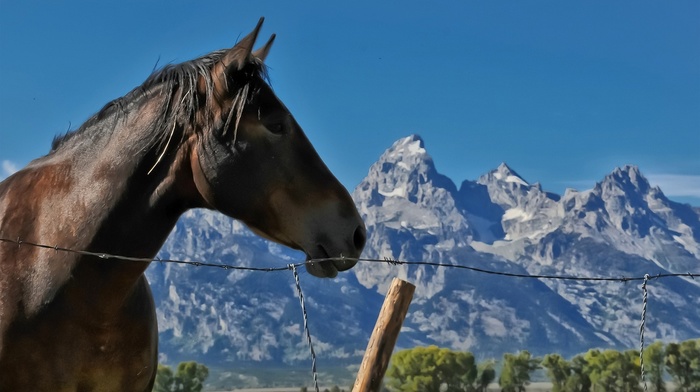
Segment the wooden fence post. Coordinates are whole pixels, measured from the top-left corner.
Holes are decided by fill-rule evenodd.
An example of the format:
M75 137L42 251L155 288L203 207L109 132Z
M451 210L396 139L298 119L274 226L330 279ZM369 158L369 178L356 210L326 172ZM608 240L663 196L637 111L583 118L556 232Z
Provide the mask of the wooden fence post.
M380 387L403 322L407 313L415 288L412 284L402 280L394 278L388 291L369 342L353 388L353 392L378 392Z

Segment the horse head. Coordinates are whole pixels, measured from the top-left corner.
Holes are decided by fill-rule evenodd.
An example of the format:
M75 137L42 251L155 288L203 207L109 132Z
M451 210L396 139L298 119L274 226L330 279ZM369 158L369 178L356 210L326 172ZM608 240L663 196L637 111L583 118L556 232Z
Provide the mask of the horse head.
M305 253L308 259L333 259L324 261L313 261L305 264L309 273L318 277L334 277L339 272L353 267L365 244L366 229L348 192L324 164L297 122L266 82L264 61L275 35L259 51L252 50L262 23L262 18L254 31L223 53L197 81L199 100L206 103L207 111L196 115L205 118L189 139L193 178L197 191L207 206L242 221L259 235Z

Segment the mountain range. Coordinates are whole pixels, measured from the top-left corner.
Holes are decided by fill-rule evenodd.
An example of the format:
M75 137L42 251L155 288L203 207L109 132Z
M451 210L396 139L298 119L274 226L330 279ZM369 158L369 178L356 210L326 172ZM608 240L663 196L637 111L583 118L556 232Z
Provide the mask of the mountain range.
M623 349L638 347L642 299L641 282L621 279L650 274L645 334L647 340L675 341L700 337L700 281L687 277L652 278L657 274L698 272L700 268L700 209L669 200L658 187L652 187L636 166L618 167L589 190L568 190L562 196L544 190L539 183L530 183L504 163L475 180L464 180L459 186L438 172L420 136L413 135L394 142L369 169L368 173L351 194L369 232L363 257L417 262L424 261L526 275L563 275L583 278L610 277L620 281L563 280L507 277L454 268L425 265L365 262L331 280L316 279L300 270L310 329L320 367L359 364L391 279L397 276L416 285L416 291L396 347L403 348L430 344L473 352L479 358L500 358L503 353L526 349L537 355L555 352L568 356L599 346ZM194 360L234 367L297 366L310 360L292 271L263 272L220 269L154 262L147 273L156 300L162 361ZM254 236L242 223L210 211L192 210L182 217L158 256L165 259L211 261L240 266L278 267L304 260L304 255Z

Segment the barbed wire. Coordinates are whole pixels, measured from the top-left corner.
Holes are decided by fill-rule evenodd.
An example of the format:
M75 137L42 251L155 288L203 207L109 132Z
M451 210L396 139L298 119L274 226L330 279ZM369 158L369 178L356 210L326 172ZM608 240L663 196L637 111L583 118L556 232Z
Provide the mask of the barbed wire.
M287 266L281 267L250 267L202 261L181 260L169 259L163 259L158 257L152 258L135 257L111 254L102 252L95 252L82 250L78 250L62 247L58 245L54 246L26 241L19 238L15 240L4 238L0 238L0 242L15 244L21 247L22 245L51 250L65 252L85 256L91 256L106 260L109 259L134 262L140 262L147 263L154 262L180 264L208 267L220 268L226 270L242 270L267 272L278 271L285 271L289 269ZM297 266L305 264L300 262Z
M648 274L645 274L644 279L642 286L643 295L642 308L641 320L640 329L639 336L640 334L640 366L641 378L643 386L645 392L648 390L647 384L645 376L644 359L644 337L646 317L647 307L648 292L647 288L647 284L650 277Z
M319 392L316 364L316 354L313 347L311 336L308 326L308 317L302 292L297 268L312 263L338 261L349 261L379 263L386 263L391 265L426 266L450 268L468 270L474 272L506 277L557 280L588 281L618 282L641 281L643 294L641 322L639 331L640 343L640 364L641 378L645 392L647 388L643 358L644 350L644 336L646 319L648 295L647 284L651 279L657 279L675 277L689 277L693 279L700 277L700 273L659 273L655 275L645 274L643 276L613 277L536 274L517 273L491 270L482 268L459 264L424 261L406 261L388 258L379 259L373 258L360 258L336 257L309 259L303 262L291 263L285 266L273 267L253 267L203 261L136 257L80 250L25 241L20 238L14 239L0 238L0 242L14 244L20 247L24 245L44 249L65 252L85 256L90 256L106 260L110 259L123 261L148 263L152 262L167 263L217 268L225 270L236 270L265 272L286 271L291 270L294 276L295 284L301 307L306 338L311 353L312 365L312 373L315 390Z
M313 347L310 331L308 325L308 318L304 298L301 287L298 273L294 264L289 264L289 269L291 269L293 273L296 287L302 311L303 319L303 324L307 340L307 343L309 347L312 361L312 375L314 383L315 392L319 392L317 369L316 368L316 354Z
M20 246L25 245L45 249L66 252L86 256L91 256L106 260L111 259L124 261L149 263L151 262L168 263L218 268L226 270L237 270L267 272L286 271L290 269L289 265L299 267L307 264L332 261L349 261L379 263L385 263L393 265L422 266L442 267L467 270L481 273L508 277L542 279L559 280L592 281L612 281L619 282L644 281L647 274L640 276L622 276L616 277L586 276L518 273L490 270L482 268L459 264L425 261L406 261L388 258L379 259L375 258L368 258L334 257L309 259L304 261L277 267L262 267L244 266L206 261L167 259L156 257L150 258L126 256L107 253L71 249L55 245L49 245L36 243L19 239L0 238L0 242L10 243ZM650 275L648 279L657 279L675 277L689 277L693 279L700 277L700 273L685 272L687 273L661 273Z

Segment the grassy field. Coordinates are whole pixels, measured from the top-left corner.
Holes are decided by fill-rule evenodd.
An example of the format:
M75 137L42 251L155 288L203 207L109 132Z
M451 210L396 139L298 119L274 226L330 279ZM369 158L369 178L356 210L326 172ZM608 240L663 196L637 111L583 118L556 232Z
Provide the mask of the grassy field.
M205 384L205 391L248 391L261 390L266 392L285 391L299 392L301 385L309 385L312 381L312 376L309 368L293 369L287 368L253 367L245 368L241 367L234 370L210 368L210 374ZM324 386L321 390L337 385L342 389L349 390L353 384L357 373L356 365L350 369L343 367L331 368L326 366L318 375L319 384Z

